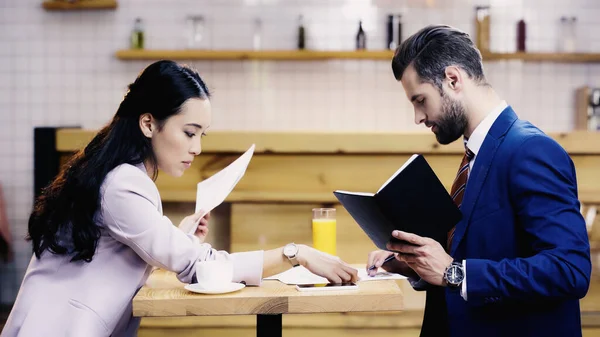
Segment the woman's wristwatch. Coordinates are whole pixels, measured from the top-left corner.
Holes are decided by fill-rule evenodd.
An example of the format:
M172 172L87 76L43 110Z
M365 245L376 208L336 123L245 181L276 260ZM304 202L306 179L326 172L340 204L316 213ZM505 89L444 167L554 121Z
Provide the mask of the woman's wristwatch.
M297 258L298 250L299 252L299 247L294 243L290 243L285 246L283 250L283 254L287 257L291 264L295 267L299 266L300 264Z

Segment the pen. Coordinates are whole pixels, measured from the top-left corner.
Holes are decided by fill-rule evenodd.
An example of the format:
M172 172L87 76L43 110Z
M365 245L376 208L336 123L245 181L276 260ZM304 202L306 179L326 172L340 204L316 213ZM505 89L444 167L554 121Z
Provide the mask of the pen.
M386 258L382 264L382 265L394 259L395 258L395 254L392 254ZM373 265L369 267L368 270L371 270L376 269L375 265Z

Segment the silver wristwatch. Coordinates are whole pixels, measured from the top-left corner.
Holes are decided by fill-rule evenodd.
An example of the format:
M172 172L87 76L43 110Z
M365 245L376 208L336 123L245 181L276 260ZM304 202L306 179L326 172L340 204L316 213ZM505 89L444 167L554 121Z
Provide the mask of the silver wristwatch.
M444 273L444 279L447 283L449 287L457 288L461 286L463 281L465 277L464 269L462 263L456 262L451 263L446 269Z
M294 243L290 243L285 246L283 250L283 254L287 257L291 264L295 267L299 266L300 264L298 261L297 256L299 249L299 247Z

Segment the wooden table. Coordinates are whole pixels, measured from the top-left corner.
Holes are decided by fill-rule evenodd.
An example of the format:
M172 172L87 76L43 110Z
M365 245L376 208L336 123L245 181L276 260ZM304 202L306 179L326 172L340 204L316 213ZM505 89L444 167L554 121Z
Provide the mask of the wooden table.
M137 317L156 317L242 315L257 315L257 336L282 336L282 314L329 313L344 312L399 311L403 309L403 293L394 280L359 282L359 290L337 291L329 291L306 293L297 291L294 286L286 285L276 280L265 280L260 287L247 287L237 292L220 295L206 295L193 293L184 289L184 285L177 280L174 273L157 269L149 278L146 284L133 299L133 315Z

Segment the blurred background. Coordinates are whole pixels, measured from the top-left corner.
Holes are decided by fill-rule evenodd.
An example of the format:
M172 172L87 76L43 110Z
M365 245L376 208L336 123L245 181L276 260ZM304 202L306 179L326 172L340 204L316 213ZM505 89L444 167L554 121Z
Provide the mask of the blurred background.
M34 196L34 127L74 127L96 130L108 122L115 112L129 84L143 68L155 60L169 58L194 66L213 92L213 122L210 132L295 133L394 134L429 132L414 124L413 109L391 71L391 57L396 44L428 24L448 24L468 32L482 49L485 71L489 82L520 116L551 134L568 134L576 131L593 133L600 127L594 112L600 105L600 32L600 0L193 0L84 0L78 1L0 0L0 180L4 197L5 233L9 232L13 255L11 260L0 263L0 301L7 308L13 303L31 255L31 246L24 239ZM173 222L194 209L189 202L166 202L166 212L173 212ZM216 246L232 248L227 239L216 239ZM369 186L378 186L393 170L374 180ZM458 161L447 170L455 172ZM226 208L224 218L232 216ZM232 230L223 230L226 238Z

